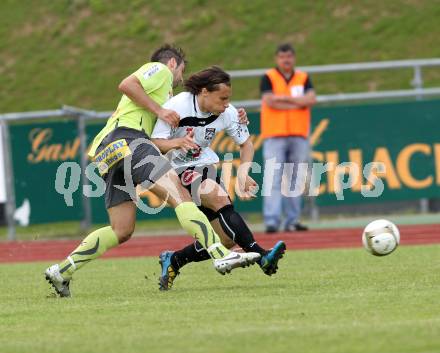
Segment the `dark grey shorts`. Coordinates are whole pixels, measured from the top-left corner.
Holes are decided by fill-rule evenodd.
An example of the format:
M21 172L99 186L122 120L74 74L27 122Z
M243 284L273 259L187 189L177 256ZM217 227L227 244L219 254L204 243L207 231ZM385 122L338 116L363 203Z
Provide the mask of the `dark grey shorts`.
M105 205L107 209L119 205L125 201L137 201L136 186L142 184L143 189L147 189L172 168L168 160L161 154L159 150L149 139L148 135L141 131L123 127L119 127L108 134L100 144L95 155L95 162L100 162L103 168L99 167L102 176L106 184L105 199Z

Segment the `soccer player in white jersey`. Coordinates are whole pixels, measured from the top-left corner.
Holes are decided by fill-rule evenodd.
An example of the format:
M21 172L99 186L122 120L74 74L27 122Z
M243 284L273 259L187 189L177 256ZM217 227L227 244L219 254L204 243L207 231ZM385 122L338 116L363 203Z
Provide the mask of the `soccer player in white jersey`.
M221 237L225 245L231 247L237 243L244 251L260 253L261 257L258 263L265 274L272 275L277 271L279 259L283 256L286 248L285 243L279 240L271 250L264 249L258 245L244 220L235 210L224 186L217 174L215 164L220 160L210 146L216 134L223 130L240 146L240 156L241 166L238 171L239 197L245 200L253 198L256 183L249 175L250 164L253 160L254 148L246 125L239 122L237 110L230 104L231 90L230 76L220 68L213 66L190 76L184 83L185 91L165 102L164 108L176 111L180 117L179 126L174 128L162 120L158 120L152 134L152 140L162 153L167 153L172 165L181 179L182 184L191 192L193 199L214 225L219 223L223 232L231 239L225 240L225 236ZM190 262L198 262L211 258L197 241L177 251L164 251L160 256L162 271L159 281L160 290L169 290L181 267Z
M165 109L160 106L170 97L174 86L181 82L185 64L185 56L180 48L164 45L153 53L151 60L121 82L119 88L123 94L116 111L108 120L106 125L95 138L89 153L97 164L100 173L106 184L105 197L105 205L109 215L110 225L96 230L89 234L73 252L62 261L47 268L45 272L46 279L54 288L57 294L62 297L70 297L70 282L74 273L88 263L98 258L107 251L130 239L135 227L137 204L135 186L140 185L167 202L173 208L182 227L197 239L210 254L214 262L215 269L223 274L239 267L249 266L261 257L256 253L241 254L230 251L223 245L206 217L191 200L190 194L182 186L178 177L169 162L149 140L153 128L157 118L173 124L179 122L179 115L174 111Z

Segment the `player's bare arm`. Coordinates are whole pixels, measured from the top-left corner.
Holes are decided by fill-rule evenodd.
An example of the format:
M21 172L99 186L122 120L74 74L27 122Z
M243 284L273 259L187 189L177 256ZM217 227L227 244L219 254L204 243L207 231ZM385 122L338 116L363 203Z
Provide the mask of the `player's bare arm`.
M238 195L241 200L249 200L255 198L255 192L257 184L249 175L250 166L253 160L254 154L254 147L250 136L244 143L240 145L240 166L238 170L237 177L239 190L236 190Z
M198 149L199 147L194 141L193 137L195 133L192 131L185 136L180 138L169 139L155 138L151 140L160 150L164 154L174 149L181 149L185 152L192 149Z
M141 83L138 78L134 75L130 75L121 81L118 87L120 91L138 105L150 111L156 115L160 119L164 121L170 125L174 127L178 125L180 119L178 114L175 111L163 108L147 95L144 90Z

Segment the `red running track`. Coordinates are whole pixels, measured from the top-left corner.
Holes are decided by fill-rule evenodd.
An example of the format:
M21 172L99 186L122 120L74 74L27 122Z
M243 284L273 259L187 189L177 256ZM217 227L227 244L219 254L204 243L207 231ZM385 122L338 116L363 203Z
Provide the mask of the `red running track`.
M285 240L288 250L361 247L361 229L347 228L345 229L315 230L306 232L286 233L278 233L271 235L260 233L256 234L257 241L264 247L269 248L278 240ZM79 244L80 240L60 240L40 241L31 241L0 242L0 263L17 262L25 262L59 260L65 257ZM136 237L118 247L111 250L103 256L106 258L123 257L157 256L164 250L174 250L184 246L193 240L188 236L147 236L145 237ZM440 243L440 225L412 225L399 227L401 234L401 245L412 245L435 244Z

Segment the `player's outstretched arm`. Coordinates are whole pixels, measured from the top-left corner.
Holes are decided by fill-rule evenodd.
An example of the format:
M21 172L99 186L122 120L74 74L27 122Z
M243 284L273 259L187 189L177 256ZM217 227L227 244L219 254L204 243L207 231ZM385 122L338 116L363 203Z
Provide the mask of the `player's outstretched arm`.
M241 200L249 200L255 197L255 191L258 184L249 176L249 172L254 155L254 147L250 136L244 143L240 145L240 165L238 169L237 177L238 181L238 189L236 191Z

